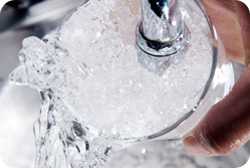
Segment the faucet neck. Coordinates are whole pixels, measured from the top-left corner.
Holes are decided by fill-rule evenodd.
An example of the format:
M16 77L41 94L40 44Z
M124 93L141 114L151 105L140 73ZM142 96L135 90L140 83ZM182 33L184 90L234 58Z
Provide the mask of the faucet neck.
M181 13L179 6L179 0L141 0L142 18L138 31L139 33L138 44L140 48L153 55L157 55L162 56L171 55L177 52L176 45L180 40L183 36L186 28L184 23L183 16Z
M176 37L178 35L183 23L182 18L179 13L178 10L178 1L176 0L141 0L142 4L142 30L144 34L147 38L151 40L155 40L163 42L165 41L169 41Z

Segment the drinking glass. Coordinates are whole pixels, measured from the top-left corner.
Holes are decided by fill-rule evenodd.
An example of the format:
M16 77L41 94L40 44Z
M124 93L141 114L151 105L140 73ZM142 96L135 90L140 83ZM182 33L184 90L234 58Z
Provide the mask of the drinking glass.
M216 33L216 29L210 21L200 1L196 0L184 1L173 0L159 1L142 0L140 6L140 1L91 0L84 4L56 30L42 39L31 37L24 40L22 49L19 54L20 65L10 76L11 81L17 84L27 85L40 92L42 101L40 116L34 127L37 149L37 156L36 165L41 168L53 166L55 168L70 167L93 167L103 165L113 153L134 144L156 140L181 141L182 136L193 128L209 109L226 95L231 89L235 80L233 67L231 62L226 59L224 49Z

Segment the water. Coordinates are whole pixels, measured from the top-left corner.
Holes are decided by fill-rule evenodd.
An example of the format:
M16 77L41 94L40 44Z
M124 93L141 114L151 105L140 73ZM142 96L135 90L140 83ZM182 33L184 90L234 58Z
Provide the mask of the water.
M173 124L187 113L194 109L200 99L211 73L213 59L212 55L213 51L206 33L207 27L206 19L194 14L195 23L190 19L186 21L192 36L190 42L191 46L183 56L171 58L171 63L166 66L165 62L155 69L149 60L142 64L142 60L138 57L135 45L135 32L139 17L138 1L127 0L123 1L109 0L91 0L78 9L60 28L48 35L43 40L35 37L29 37L23 41L23 47L19 53L20 65L12 74L10 78L15 83L28 85L40 92L43 101L40 116L34 127L37 149L36 168L59 168L100 167L105 163L112 151L122 148L135 139L156 133Z
M199 156L194 157L187 154L183 149L182 145L178 143L174 142L164 141L159 141L157 142L152 142L134 146L123 150L119 152L114 156L112 158L110 162L109 161L105 167L106 168L150 168L154 167L159 168L234 168L238 166L232 161L226 161L221 158L213 158L197 157Z

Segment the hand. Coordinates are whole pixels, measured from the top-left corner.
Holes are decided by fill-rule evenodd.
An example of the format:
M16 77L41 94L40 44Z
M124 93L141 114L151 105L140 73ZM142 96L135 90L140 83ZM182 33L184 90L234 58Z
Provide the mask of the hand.
M215 105L201 121L196 128L195 128L187 135L185 137L183 141L187 150L195 154L206 155L224 155L233 151L249 140L250 140L250 67L249 65L229 95L219 103ZM233 60L247 65L250 64L250 16L249 9L241 2L234 0L203 0L205 8L209 16L214 24L225 47L227 55Z

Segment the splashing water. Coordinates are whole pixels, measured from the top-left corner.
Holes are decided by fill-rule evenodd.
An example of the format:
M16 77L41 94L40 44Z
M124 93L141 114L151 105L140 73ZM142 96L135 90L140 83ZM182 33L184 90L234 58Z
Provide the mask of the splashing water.
M193 36L190 43L194 46L187 51L184 56L172 59L171 65L166 66L165 62L160 62L160 73L152 72L143 66L137 55L135 44L135 31L139 18L138 1L126 0L122 1L110 0L91 0L78 9L62 26L42 39L30 37L23 41L23 47L19 54L20 66L11 74L10 78L14 83L29 85L40 92L43 101L40 116L34 127L37 149L36 168L88 168L100 167L105 163L113 149L118 149L126 146L129 141L155 133L171 125L195 107L201 96L211 73L212 61L212 47L203 31L207 25L206 19L197 15L195 19L199 25L186 22L192 34L199 34L199 36ZM192 48L199 48L199 52ZM147 66L153 66L149 62Z

